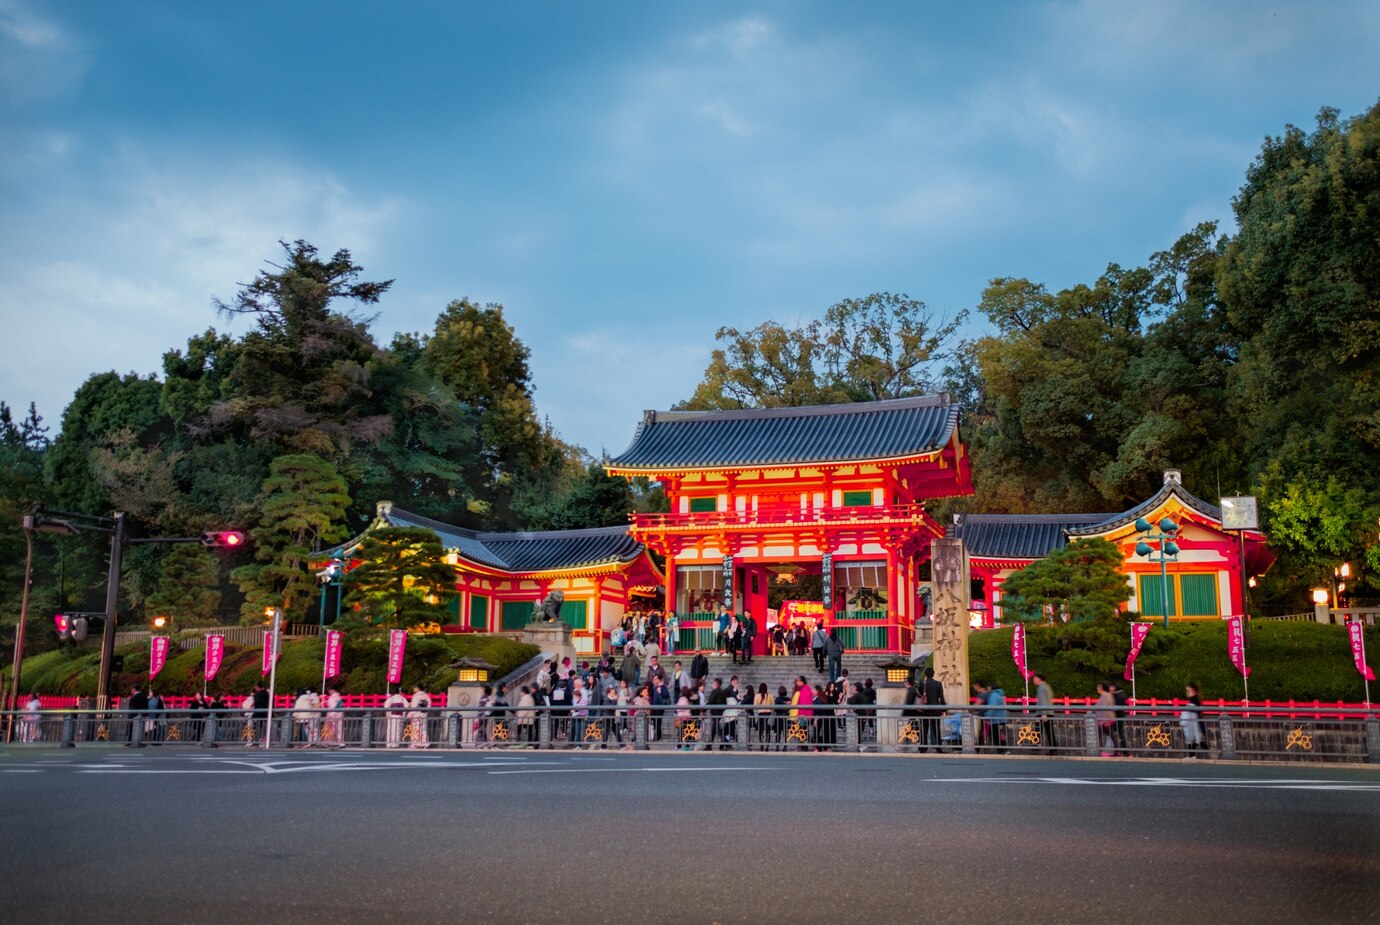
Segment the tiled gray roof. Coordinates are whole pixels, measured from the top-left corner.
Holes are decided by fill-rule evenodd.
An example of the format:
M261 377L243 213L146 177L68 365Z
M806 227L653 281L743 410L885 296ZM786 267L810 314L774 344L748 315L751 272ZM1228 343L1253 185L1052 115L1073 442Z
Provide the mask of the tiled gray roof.
M627 526L578 530L531 532L480 532L447 524L389 506L379 513L384 522L397 527L422 527L434 531L446 549L454 549L462 557L478 564L510 572L528 572L587 567L630 562L643 552L644 547L631 537ZM354 545L357 540L322 555L335 556Z
M949 442L957 426L958 410L946 394L896 400L821 406L724 411L647 411L628 448L607 465L614 470L669 470L764 465L842 463L913 456L939 451Z
M1088 514L1002 515L978 514L960 515L959 523L948 525L945 535L962 539L971 556L999 559L1034 559L1041 558L1066 546L1069 531L1104 521L1116 515Z
M1069 530L1071 535L1096 535L1132 523L1139 518L1153 512L1172 496L1178 498L1181 503L1210 519L1220 523L1222 517L1220 508L1188 492L1179 482L1166 480L1159 491L1149 499L1121 514L1106 515L1103 521Z

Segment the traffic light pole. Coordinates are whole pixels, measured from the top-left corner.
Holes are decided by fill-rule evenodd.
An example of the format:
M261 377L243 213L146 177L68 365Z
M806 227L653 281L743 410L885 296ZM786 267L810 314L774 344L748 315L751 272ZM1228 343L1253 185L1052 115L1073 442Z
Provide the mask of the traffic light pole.
M7 696L7 708L12 711L19 709L20 686L25 632L28 613L32 567L33 547L31 521L27 516L24 521L24 530L26 541L26 559L23 588L21 598L21 609L15 637L15 648L10 689ZM10 712L5 737L6 743L13 740L14 712Z
M109 690L111 670L114 651L118 600L123 548L125 541L125 513L117 512L114 516L114 526L112 531L105 613L96 705L98 709L106 709L109 704Z

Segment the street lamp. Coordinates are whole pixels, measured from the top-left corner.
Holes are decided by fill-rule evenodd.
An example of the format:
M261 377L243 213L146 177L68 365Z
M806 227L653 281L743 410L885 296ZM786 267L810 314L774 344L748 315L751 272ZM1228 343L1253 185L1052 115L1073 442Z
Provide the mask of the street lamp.
M1167 516L1154 524L1142 517L1136 520L1134 527L1140 538L1135 548L1135 553L1150 562L1158 562L1161 567L1162 586L1161 599L1164 628L1169 626L1167 566L1168 561L1176 561L1180 550L1176 541L1180 526Z
M1346 580L1352 576L1349 562L1343 562L1340 566L1333 569L1332 588L1332 609L1340 609L1342 596L1346 589Z

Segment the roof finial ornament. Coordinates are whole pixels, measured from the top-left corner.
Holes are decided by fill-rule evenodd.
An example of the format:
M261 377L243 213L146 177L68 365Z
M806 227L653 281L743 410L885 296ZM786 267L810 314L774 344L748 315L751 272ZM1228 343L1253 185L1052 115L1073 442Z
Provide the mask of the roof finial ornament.
M392 514L393 506L393 501L384 500L376 503L376 517L382 518Z
M1180 470L1176 469L1168 469L1163 472L1164 484L1169 485L1182 485L1182 474Z

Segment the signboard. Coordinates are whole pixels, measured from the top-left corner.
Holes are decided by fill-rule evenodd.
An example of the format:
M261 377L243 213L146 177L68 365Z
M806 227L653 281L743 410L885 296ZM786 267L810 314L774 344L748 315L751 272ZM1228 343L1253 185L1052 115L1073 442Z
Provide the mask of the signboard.
M801 619L809 624L816 620L823 620L826 615L826 609L823 603L815 601L788 600L783 602L779 612L779 619L783 624L790 625Z
M733 610L734 592L733 584L734 578L734 556L723 556L722 575L723 606L729 610Z
M821 560L822 564L822 591L821 596L823 605L827 609L833 606L833 553L824 553Z

